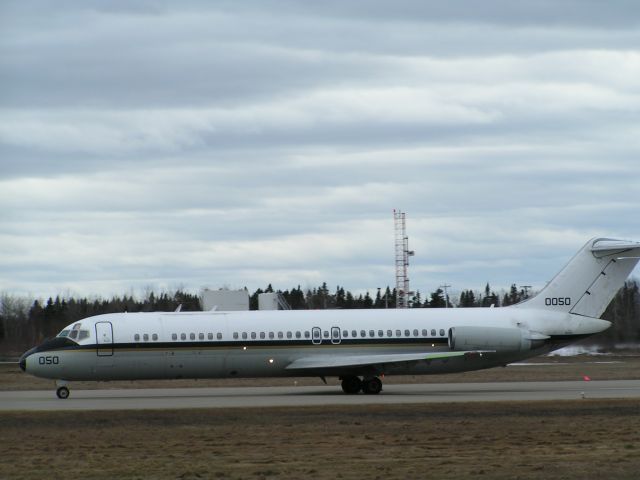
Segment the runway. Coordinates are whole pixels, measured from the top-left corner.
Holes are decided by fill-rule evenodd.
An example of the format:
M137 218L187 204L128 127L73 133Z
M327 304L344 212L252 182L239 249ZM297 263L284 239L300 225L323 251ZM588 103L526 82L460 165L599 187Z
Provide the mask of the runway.
M71 396L65 400L58 399L53 389L45 391L10 391L0 392L0 411L14 411L18 410L35 411L121 410L156 409L296 407L303 406L411 404L487 401L520 401L610 398L640 398L640 380L611 380L613 381L569 382L518 382L385 385L383 392L378 395L344 395L338 386L298 387L244 387L169 389L131 389L71 390Z

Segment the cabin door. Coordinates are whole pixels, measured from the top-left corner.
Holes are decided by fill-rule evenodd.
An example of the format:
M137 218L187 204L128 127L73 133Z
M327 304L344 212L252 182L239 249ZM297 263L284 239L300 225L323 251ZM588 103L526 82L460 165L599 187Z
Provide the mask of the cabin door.
M113 331L111 322L98 322L95 324L96 334L97 356L113 356Z

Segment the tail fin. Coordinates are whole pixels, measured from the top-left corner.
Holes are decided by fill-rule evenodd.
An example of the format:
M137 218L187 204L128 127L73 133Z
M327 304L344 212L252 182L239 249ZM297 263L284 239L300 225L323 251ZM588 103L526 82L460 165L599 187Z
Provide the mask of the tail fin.
M599 318L636 265L640 259L640 243L635 242L602 238L596 238L589 241L547 285L538 295L513 307L548 309L591 317Z

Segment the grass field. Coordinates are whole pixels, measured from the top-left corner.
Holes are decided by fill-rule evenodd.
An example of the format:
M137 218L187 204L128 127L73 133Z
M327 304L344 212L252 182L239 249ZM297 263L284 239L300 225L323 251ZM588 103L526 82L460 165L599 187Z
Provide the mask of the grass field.
M85 479L140 478L180 479L220 478L361 479L430 478L565 479L637 479L640 471L640 400L581 400L581 401L393 406L210 410L0 413L2 444L0 450L0 478L22 479L43 478Z
M640 400L586 400L579 401L409 405L205 410L54 412L22 412L0 413L0 479L85 478L235 479L304 478L325 479L466 478L527 479L637 479L640 471ZM580 380L584 374L595 380L640 378L640 356L540 358L524 365L451 375L385 378L386 383ZM138 382L74 382L71 388L132 388L216 386L319 384L318 378L300 379L189 380ZM26 375L14 364L0 365L0 390L53 389L53 382Z

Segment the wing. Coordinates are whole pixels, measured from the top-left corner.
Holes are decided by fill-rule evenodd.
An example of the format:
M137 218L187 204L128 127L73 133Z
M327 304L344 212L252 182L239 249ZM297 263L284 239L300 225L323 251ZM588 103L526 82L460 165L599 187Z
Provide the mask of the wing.
M299 358L290 363L286 368L288 370L303 372L334 370L342 370L346 369L350 370L367 368L371 368L384 371L389 368L406 366L406 363L436 360L443 360L455 357L470 357L487 353L494 353L489 351L453 351L451 352L439 352L395 354L353 355L319 355Z

